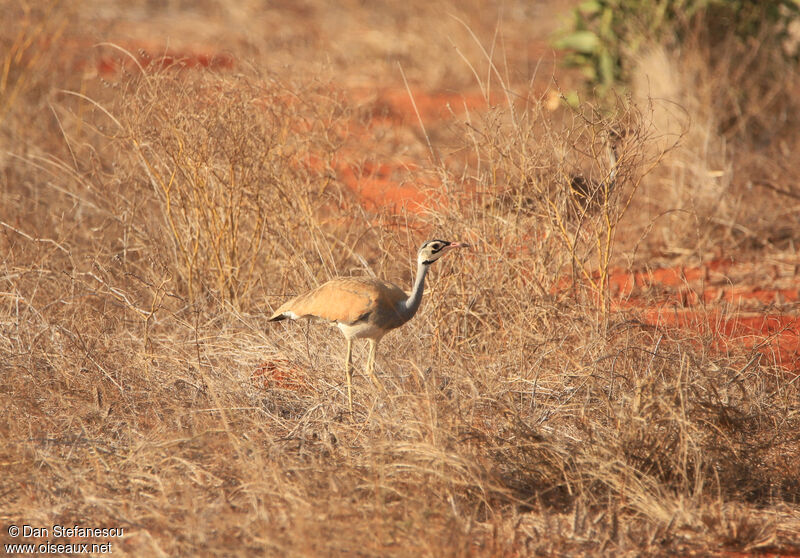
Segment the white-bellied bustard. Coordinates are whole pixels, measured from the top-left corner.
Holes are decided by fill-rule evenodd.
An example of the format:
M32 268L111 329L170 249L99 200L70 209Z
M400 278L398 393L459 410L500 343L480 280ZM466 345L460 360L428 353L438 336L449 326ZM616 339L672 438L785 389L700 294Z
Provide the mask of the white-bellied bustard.
M374 373L375 356L378 343L386 333L407 323L419 309L423 294L425 277L431 264L455 248L468 247L466 243L432 240L423 244L418 253L416 278L410 295L406 294L401 288L392 283L373 278L335 278L306 293L289 300L279 307L271 317L270 321L316 317L336 323L347 340L345 363L349 409L352 413L351 361L353 339L364 338L369 340L370 348L366 370L371 379L383 390L382 385Z

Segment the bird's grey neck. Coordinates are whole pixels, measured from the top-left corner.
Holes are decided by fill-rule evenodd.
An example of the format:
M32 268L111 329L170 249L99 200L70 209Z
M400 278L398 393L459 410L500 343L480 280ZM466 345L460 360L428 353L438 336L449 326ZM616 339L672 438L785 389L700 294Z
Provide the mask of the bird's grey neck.
M607 146L608 155L610 162L609 184L613 186L615 182L617 173L617 163L618 157L617 152L617 148L615 145Z
M401 303L400 311L402 316L406 321L412 318L419 308L421 303L423 294L425 277L428 271L429 265L426 265L419 263L418 266L415 282L411 293L408 299Z

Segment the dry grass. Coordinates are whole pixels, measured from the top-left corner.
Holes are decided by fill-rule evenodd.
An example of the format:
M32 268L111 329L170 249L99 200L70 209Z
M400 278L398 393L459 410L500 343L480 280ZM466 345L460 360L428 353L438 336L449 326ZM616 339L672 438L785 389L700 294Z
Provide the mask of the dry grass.
M643 257L621 231L652 229L667 239L668 225L639 211L641 192L664 178L648 174L672 149L651 110L625 101L610 117L585 106L555 119L535 96L469 116L468 133L458 140L450 130L431 131L437 153L453 153L414 171L425 181L436 175L445 204L420 215L367 214L337 178L336 165L364 139L349 128L359 110L333 82L245 70L224 74L130 66L111 83L81 82L26 65L29 83L56 82L45 97L14 98L2 123L3 170L0 194L0 515L4 536L7 524L119 526L127 532L113 552L124 555L434 555L646 555L799 550L800 516L800 385L753 351L719 353L711 336L643 325L634 315L607 312L606 274L610 265ZM380 345L377 368L389 392L380 394L363 375L355 375L354 415L347 413L340 333L328 327L266 323L269 310L292 293L335 275L375 273L408 285L415 248L430 235L470 241L476 249L436 264L419 316ZM617 189L590 209L571 198L566 183L576 170L600 181L609 173L602 151L604 133L626 129ZM589 280L588 293L561 288L569 274ZM714 237L713 222L695 219L695 235ZM421 75L433 71L415 49ZM356 348L357 370L367 356Z
M692 250L698 255L746 251L754 248L770 250L796 250L793 231L798 230L797 201L800 197L791 167L786 162L797 141L797 98L791 93L797 86L798 70L778 58L772 36L745 44L730 37L715 48L709 48L701 29L688 38L682 49L673 52L655 44L640 56L634 75L632 89L637 100L655 99L653 119L659 129L668 136L681 135L680 149L659 170L656 177L643 190L642 201L636 208L658 222L650 238L655 248L667 254L686 254Z

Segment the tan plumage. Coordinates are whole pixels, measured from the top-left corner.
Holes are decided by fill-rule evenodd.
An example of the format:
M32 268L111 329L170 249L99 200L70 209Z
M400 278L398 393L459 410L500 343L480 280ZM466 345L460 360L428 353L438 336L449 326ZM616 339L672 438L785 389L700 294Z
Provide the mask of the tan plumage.
M395 284L371 278L339 278L331 280L316 288L284 303L273 315L270 319L275 320L285 313L291 313L295 315L294 319L316 317L335 322L350 324L356 322L364 315L373 317L394 312L395 306L409 296Z
M408 295L395 284L372 278L340 278L331 280L312 290L288 301L279 307L271 317L270 321L316 317L336 323L348 341L345 363L349 405L352 412L351 379L350 366L352 354L352 339L367 338L371 346L366 368L370 377L379 387L384 388L373 372L377 344L387 332L402 325L412 318L421 303L425 276L430 265L453 248L467 247L465 243L456 243L438 240L425 242L418 252L418 269L412 293Z

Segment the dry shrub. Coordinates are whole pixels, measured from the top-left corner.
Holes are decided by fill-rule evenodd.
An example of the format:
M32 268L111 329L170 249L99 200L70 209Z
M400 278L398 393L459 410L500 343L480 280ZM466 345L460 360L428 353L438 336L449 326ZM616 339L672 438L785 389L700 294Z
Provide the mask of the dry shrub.
M0 35L0 123L4 130L16 130L17 119L29 120L30 114L24 114L31 103L38 103L49 91L55 76L62 67L59 45L63 44L63 35L70 21L71 9L57 0L41 2L29 2L22 0L4 0L0 5L7 26Z
M300 228L314 229L314 214L325 202L332 160L342 140L337 135L337 124L342 116L341 108L321 85L301 98L293 90L277 81L215 76L184 76L170 67L155 74L146 73L127 85L114 110L120 130L117 139L131 150L133 157L125 161L131 198L148 202L131 202L128 210L143 220L145 236L131 240L168 248L160 254L175 276L180 292L193 301L200 293L211 293L237 306L250 299L256 279L270 262L291 255Z
M472 123L469 150L475 154L466 173L475 180L490 213L512 213L518 223L523 215L529 219L523 235L529 245L528 252L543 265L532 267L549 270L549 278L537 278L544 291L551 292L561 286L566 265L571 269L573 282L588 286L601 312L607 312L609 303L607 278L610 267L617 261L614 252L619 227L646 178L664 160L680 139L680 131L673 135L662 134L653 121L653 105L640 106L619 97L616 109L603 111L587 103L581 104L555 123L541 101L531 100L521 108L494 109L484 121Z
M795 207L798 194L790 173L780 172L789 146L795 144L798 108L796 99L797 69L774 42L778 39L767 35L744 42L730 30L711 41L701 19L682 45L672 48L656 45L641 50L632 79L632 88L637 99L656 99L654 121L663 132L682 135L680 147L644 189L646 203L641 206L656 223L651 240L667 252L687 253L686 246L692 246L699 253L718 251L723 247L744 248L771 246L773 238L782 246L787 240L786 223L795 221L793 213L784 209L787 203Z

